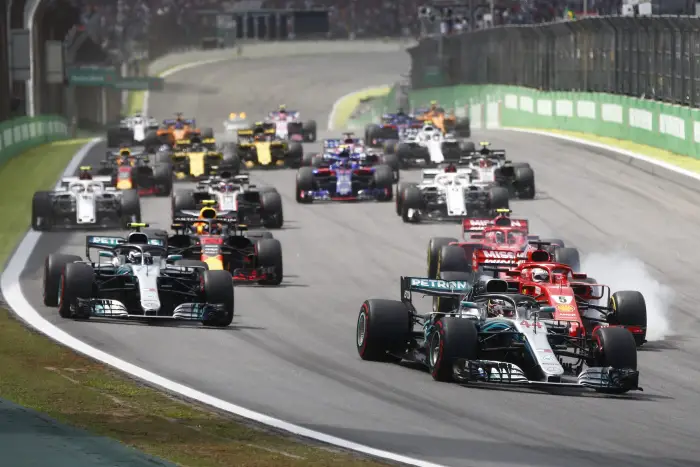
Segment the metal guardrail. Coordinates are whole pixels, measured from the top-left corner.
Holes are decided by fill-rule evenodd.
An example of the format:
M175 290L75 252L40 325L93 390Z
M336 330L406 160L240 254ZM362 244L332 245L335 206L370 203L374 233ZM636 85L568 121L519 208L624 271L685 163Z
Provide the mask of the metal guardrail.
M408 51L412 57L411 83L414 89L462 84L490 84L517 85L548 91L602 92L640 97L696 107L700 102L700 18L687 16L622 17L610 16L536 25L495 27L451 36L426 39Z

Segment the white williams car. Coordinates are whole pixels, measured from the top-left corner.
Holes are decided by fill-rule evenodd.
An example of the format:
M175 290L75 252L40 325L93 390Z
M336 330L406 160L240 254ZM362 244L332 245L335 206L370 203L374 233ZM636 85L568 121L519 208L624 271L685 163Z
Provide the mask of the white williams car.
M498 208L508 208L509 204L508 191L504 188L491 184L478 182L473 179L473 172L469 167L458 168L452 164L440 169L423 169L422 174L422 179L420 183L400 183L396 200L396 213L406 222L420 222L424 220L446 221L457 220L472 217L488 217L495 214Z
M46 191L36 192L33 197L32 208L32 226L35 230L42 231L65 228L123 228L128 222L139 222L141 217L140 201L137 190L118 190L109 186L112 177L90 177L87 170L83 170L80 177L67 177L62 179L60 187L54 191Z
M454 135L449 133L444 134L436 127L427 123L419 130L415 132L409 131L405 134L405 138L398 145L396 153L402 166L419 165L426 166L440 164L444 162L458 162L462 153L459 142Z
M107 135L107 146L114 148L122 145L126 145L130 146L135 145L139 146L148 144L151 139L153 143L158 142L155 133L159 127L159 122L154 118L138 114L122 119L117 127L109 129Z

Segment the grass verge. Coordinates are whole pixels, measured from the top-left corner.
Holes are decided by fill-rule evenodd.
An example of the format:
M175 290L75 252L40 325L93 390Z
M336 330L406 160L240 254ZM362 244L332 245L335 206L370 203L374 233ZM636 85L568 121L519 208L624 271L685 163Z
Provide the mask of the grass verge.
M371 467L386 465L338 450L302 442L291 437L266 431L220 413L170 397L162 392L143 385L101 364L84 357L28 329L7 310L0 308L0 397L46 414L62 422L105 436L113 438L149 454L189 467L248 466L264 467L299 466ZM0 185L5 196L0 197L0 212L13 222L4 222L0 228L0 260L4 263L30 223L31 199L34 191L51 188L74 154L87 140L73 140L48 144L31 150L11 160L0 168Z
M346 125L352 113L357 107L362 99L386 96L392 88L389 86L380 87L367 89L347 95L337 101L332 123L334 128L344 128Z
M679 167L692 172L700 173L700 160L644 145L639 144L634 142L576 132L552 129L538 129L532 128L532 130L542 131L554 134L573 137L626 150Z

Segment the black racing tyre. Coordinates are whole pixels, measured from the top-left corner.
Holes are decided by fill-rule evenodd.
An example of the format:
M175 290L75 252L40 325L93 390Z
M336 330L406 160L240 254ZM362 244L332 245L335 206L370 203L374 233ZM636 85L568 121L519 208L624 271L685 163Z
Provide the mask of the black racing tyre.
M377 124L371 123L366 125L365 130L365 139L366 143L370 146L372 146L372 140L378 136L380 132L380 128Z
M190 259L179 259L181 260L176 260L174 264L177 266L188 267L204 268L205 270L209 270L209 267L207 263L203 261Z
M398 157L396 154L384 154L382 157L382 164L386 165L392 170L393 178L393 182L396 183L399 181L400 171L400 165Z
M455 238L439 237L434 237L429 240L427 255L427 277L434 280L437 276L439 259L442 248L449 245L451 243L459 241Z
M138 190L131 189L122 191L121 206L121 219L123 224L122 228L125 228L127 223L136 222L141 222L141 212L140 199L138 194Z
M411 315L403 302L383 299L369 299L364 302L358 316L356 331L356 346L361 359L371 361L382 361L397 362L402 359L393 356L388 353L401 354L406 350L407 344L412 328L412 322Z
M580 256L579 251L575 248L565 247L563 248L559 247L554 250L554 261L558 263L567 265L571 267L574 272L580 272L581 267L580 264Z
M509 193L507 189L503 187L499 186L494 186L490 188L490 207L494 210L503 208L508 209L509 207Z
M478 332L476 326L472 320L453 317L443 317L435 322L435 329L428 337L428 363L430 372L434 380L445 382L449 382L453 380L454 365L457 359L476 360L478 357Z
M412 186L417 188L418 184L413 182L400 182L397 187L396 195L395 199L396 213L398 216L402 216L402 205L403 193L407 187Z
M296 199L298 203L309 204L313 202L313 198L309 196L302 196L302 193L315 190L315 179L312 167L303 167L298 170L296 178Z
M46 231L50 230L53 224L53 203L51 197L51 192L45 191L42 191L34 193L32 201L32 228L37 231Z
M293 168L298 168L302 166L302 164L304 153L302 144L299 142L290 142L288 148L287 154L286 165Z
M170 196L172 191L173 183L173 169L171 163L156 163L153 170L153 174L154 182L157 188L157 196Z
M200 137L203 139L201 140L214 138L214 132L212 128L202 128L200 132Z
M396 154L397 147L398 145L398 141L396 140L390 139L392 140L385 140L383 144L383 150L385 155L389 155L389 154L393 155Z
M247 231L245 235L247 237L245 238L254 239L270 239L274 238L273 234L271 232L267 231Z
M461 149L463 154L465 155L469 155L476 151L476 147L473 141L463 141L461 144Z
M606 367L611 367L615 369L624 369L637 370L637 347L634 337L627 329L620 327L602 327L596 329L593 335L594 346L594 356L596 360L595 366ZM628 392L628 390L615 388L608 388L606 389L598 389L599 392L618 394Z
M179 212L185 210L197 210L197 204L193 192L188 190L180 190L175 192L172 198L172 203L173 217L176 217Z
M439 277L445 272L461 272L468 273L472 271L472 259L471 254L473 250L470 247L468 252L464 247L453 245L445 245L440 249L436 271L436 276Z
M45 306L54 307L58 305L59 291L63 271L66 265L73 262L82 261L80 257L76 255L56 254L51 254L46 257L44 264L43 285L43 302Z
M311 162L311 166L315 168L319 168L323 166L324 164L324 160L323 156L319 154L315 154L312 158Z
M388 202L393 200L393 193L394 173L390 167L386 165L379 165L375 167L373 175L374 188L384 190L382 195L378 196L377 200L383 202Z
M302 158L302 166L304 167L308 167L312 166L314 159L317 155L318 154L312 153L304 153L303 157Z
M274 277L266 280L260 281L260 285L277 286L283 281L283 260L281 243L276 239L260 239L256 245L256 250L258 266L265 267L274 267Z
M534 199L536 193L534 172L532 168L528 166L524 167L515 167L515 187L520 199Z
M148 148L156 148L154 147L160 146L160 139L158 135L156 130L151 130L147 132L146 131L145 139L144 137L143 145L147 147Z
M445 314L451 312L459 307L459 298L455 297L455 298L435 296L432 304L434 314L435 313ZM474 275L470 272L445 271L439 273L437 278L446 281L465 281L469 283L472 283L474 279Z
M406 143L399 143L396 149L396 153L401 164L404 165L408 162L406 161L413 159L414 153L412 146Z
M155 153L154 160L156 164L163 163L172 163L172 158L170 152L166 151L160 151L160 150Z
M107 148L118 148L125 143L130 145L134 142L133 139L133 131L125 128L114 127L116 128L109 128L107 131Z
M403 221L407 223L412 222L420 222L420 220L414 220L409 217L409 213L410 209L419 210L423 209L424 202L422 194L420 190L417 186L407 186L402 193L401 206L402 211L401 214Z
M61 279L58 303L57 303L59 315L63 318L89 319L90 314L79 309L72 311L71 306L76 306L79 299L92 299L94 282L94 271L91 265L86 263L68 262L64 267Z
M205 303L212 304L223 305L224 309L224 316L212 316L203 320L203 326L228 327L233 320L234 312L234 288L231 274L227 271L217 270L215 271L205 271L203 274L203 292Z
M610 299L609 307L613 310L613 314L608 317L611 324L641 328L642 333L632 333L637 346L639 346L646 342L647 324L647 312L646 303L643 295L637 291L618 291L613 294Z
M560 239L554 238L545 238L547 239L542 239L540 240L544 243L549 243L554 246L562 248L566 246L564 241Z
M317 138L317 124L315 120L311 120L304 123L303 128L303 137L305 142L315 142Z
M282 203L281 195L275 191L261 192L261 202L264 219L264 226L267 228L282 228L284 221Z

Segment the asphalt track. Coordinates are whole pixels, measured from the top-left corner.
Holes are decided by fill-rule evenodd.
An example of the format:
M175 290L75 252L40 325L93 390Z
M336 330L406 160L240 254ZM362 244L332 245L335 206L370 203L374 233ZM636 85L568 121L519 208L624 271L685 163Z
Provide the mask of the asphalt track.
M283 242L286 279L280 288L237 288L235 324L226 330L205 329L199 326L150 326L132 323L62 321L55 311L41 307L41 263L50 251L84 253L84 234L45 234L23 273L22 290L33 305L64 330L96 347L159 374L228 401L313 429L374 447L447 465L510 466L692 466L700 459L700 406L697 393L700 370L696 313L697 290L700 193L680 188L576 145L532 135L503 132L479 132L474 138L507 149L513 159L530 161L536 172L539 192L536 200L511 203L515 213L532 221L532 232L560 237L587 253L599 252L605 256L583 260L590 273L618 288L641 288L650 304L652 334L663 334L661 314L672 323L674 335L648 345L639 358L645 392L622 397L601 397L595 394L469 388L434 382L427 373L404 367L362 362L355 349L355 320L363 299L371 297L399 298L398 276L425 274L425 248L430 235L457 236L457 225L404 225L394 213L393 203L338 204L301 206L294 202L294 171L255 172L254 180L276 186L284 198L286 228L274 234ZM181 110L218 129L227 114L235 110L261 115L281 102L317 119L322 129L334 100L355 89L391 82L408 68L407 58L397 54L343 55L223 63L186 70L169 78L166 93L152 96L151 112L161 118ZM144 218L156 226L168 227L169 199L143 200ZM100 146L88 158L94 164L104 153Z

